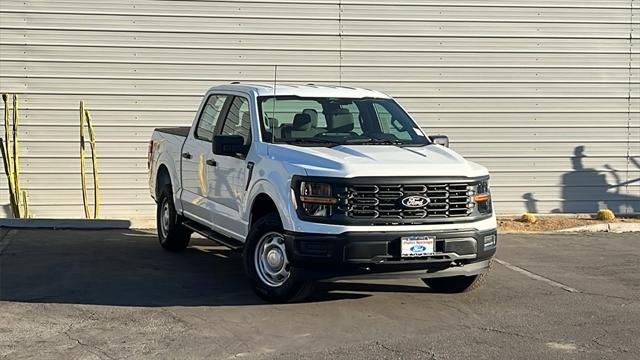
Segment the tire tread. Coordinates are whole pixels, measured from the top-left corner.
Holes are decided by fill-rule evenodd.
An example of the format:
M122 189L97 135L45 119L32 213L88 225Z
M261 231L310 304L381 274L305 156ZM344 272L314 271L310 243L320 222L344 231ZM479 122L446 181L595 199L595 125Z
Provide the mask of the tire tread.
M181 225L181 217L177 215L173 199L172 189L170 185L167 185L161 189L158 201L157 218L157 224L158 238L161 246L166 250L172 252L179 252L184 250L189 244L191 235L191 231ZM166 198L169 203L169 210L172 214L171 218L175 220L170 225L166 239L163 239L160 220L161 213L161 208L165 198Z
M298 302L307 298L312 292L314 288L313 283L297 279L295 275L295 268L291 267L291 276L287 282L278 288L271 288L261 282L256 272L253 258L256 246L262 234L271 231L283 231L282 224L278 214L276 213L270 213L262 217L255 222L249 232L243 254L245 266L245 270L252 288L259 297L266 301L274 303L283 303Z
M490 261L489 268L487 271L477 275L467 277L465 276L460 276L440 278L427 278L423 279L423 282L432 289L437 292L448 293L463 293L470 292L484 286L487 281L488 275L492 265Z

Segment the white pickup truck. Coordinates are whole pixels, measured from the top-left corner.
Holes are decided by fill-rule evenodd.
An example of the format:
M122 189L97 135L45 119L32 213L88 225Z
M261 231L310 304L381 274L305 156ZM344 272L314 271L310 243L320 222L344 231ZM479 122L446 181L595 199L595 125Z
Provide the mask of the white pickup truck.
M285 302L304 298L315 281L362 277L379 278L419 277L436 292L462 292L478 287L485 278L497 245L496 222L488 183L489 175L487 169L464 158L448 148L447 136L427 136L401 106L389 96L376 91L348 87L305 85L261 85L233 83L212 88L206 93L191 127L155 129L149 148L150 191L157 204L157 225L160 244L167 250L179 251L187 247L193 231L243 253L244 265L251 285L258 295L271 302Z

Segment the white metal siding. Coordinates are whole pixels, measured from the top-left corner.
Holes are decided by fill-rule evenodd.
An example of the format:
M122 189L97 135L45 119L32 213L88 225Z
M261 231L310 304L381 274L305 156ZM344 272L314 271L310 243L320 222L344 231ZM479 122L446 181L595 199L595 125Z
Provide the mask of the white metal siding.
M202 93L212 85L234 81L272 81L274 64L278 64L279 82L357 85L385 91L398 98L428 132L449 134L454 149L491 169L493 190L499 213L518 213L527 209L542 212L589 212L605 205L621 212L640 211L640 180L640 142L640 0L437 0L368 1L282 0L257 1L87 0L1 0L0 5L0 91L20 93L22 118L21 137L22 185L29 193L32 210L37 217L82 217L78 139L78 101L84 99L93 115L97 137L104 217L152 217L154 207L147 190L146 149L153 127L190 124ZM576 147L584 146L582 167L571 165ZM2 177L0 203L7 204L6 182Z

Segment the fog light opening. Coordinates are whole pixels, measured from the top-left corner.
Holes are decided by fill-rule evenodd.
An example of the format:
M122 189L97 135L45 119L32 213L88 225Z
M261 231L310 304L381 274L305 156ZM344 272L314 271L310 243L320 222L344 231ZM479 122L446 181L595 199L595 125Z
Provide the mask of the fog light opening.
M495 247L496 245L497 238L496 235L489 235L484 237L484 249L486 250Z

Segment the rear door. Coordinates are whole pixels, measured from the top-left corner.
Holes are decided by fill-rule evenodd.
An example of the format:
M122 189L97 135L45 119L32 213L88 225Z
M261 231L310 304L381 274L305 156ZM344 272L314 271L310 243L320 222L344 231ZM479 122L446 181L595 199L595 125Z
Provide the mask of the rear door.
M206 161L211 158L212 150L212 139L225 105L233 97L222 94L210 94L200 110L197 122L192 128L181 152L182 160L182 178L183 190L181 199L185 215L204 224L211 226L212 222L213 206L210 200L209 187L209 165Z
M240 211L246 192L246 184L249 172L248 163L243 155L231 156L209 154L217 164L209 169L210 184L209 199L215 207L215 218L213 229L237 238L244 238L246 230L246 223L241 219ZM239 135L243 137L245 145L251 145L251 118L250 101L248 97L238 95L233 97L225 111L224 119L218 126L218 133L225 135Z

